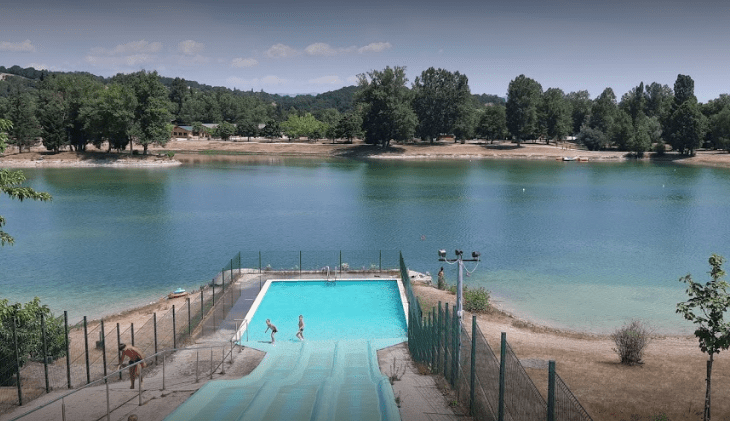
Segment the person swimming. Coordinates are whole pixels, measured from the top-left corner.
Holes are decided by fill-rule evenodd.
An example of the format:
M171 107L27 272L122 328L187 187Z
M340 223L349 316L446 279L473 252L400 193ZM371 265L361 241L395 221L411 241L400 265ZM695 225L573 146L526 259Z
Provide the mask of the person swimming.
M305 324L303 320L303 316L301 315L299 315L299 321L298 323L299 329L296 335L300 340L304 340L303 333L305 325Z

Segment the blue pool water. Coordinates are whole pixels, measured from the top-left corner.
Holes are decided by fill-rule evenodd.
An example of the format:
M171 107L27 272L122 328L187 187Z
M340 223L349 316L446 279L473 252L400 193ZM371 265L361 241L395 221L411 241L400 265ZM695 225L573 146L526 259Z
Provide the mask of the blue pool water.
M277 327L276 342L299 341L295 336L298 330L298 316L303 314L305 323L304 338L311 341L325 340L400 339L395 343L404 341L407 334L406 321L397 281L387 280L353 281L339 280L335 282L317 281L278 281L270 283L257 308L252 307L253 317L247 316L249 323L248 339L243 333L242 341L244 345L256 347L255 343L270 343L270 331L265 333L267 318Z
M248 338L243 334L241 344L268 352L254 372L240 379L209 382L167 417L165 421L218 420L313 420L334 421L343 419L380 421L401 419L392 389L387 377L380 372L376 350L407 340L405 313L397 280L354 281L268 281L246 317L251 323ZM264 333L268 317L278 328L275 346L270 343L270 333ZM299 313L305 317L305 342L296 338Z

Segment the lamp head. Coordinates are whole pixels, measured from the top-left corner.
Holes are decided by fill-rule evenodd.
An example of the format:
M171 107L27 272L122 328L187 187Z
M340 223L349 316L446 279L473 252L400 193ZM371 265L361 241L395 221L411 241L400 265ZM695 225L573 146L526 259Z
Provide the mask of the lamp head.
M472 258L475 259L479 259L479 258L481 254L481 253L477 251L473 251L472 254Z
M457 250L456 248L455 253L457 257L463 255L463 251L458 249Z
M442 259L446 257L446 250L442 249L441 248L438 252L439 258L441 258Z

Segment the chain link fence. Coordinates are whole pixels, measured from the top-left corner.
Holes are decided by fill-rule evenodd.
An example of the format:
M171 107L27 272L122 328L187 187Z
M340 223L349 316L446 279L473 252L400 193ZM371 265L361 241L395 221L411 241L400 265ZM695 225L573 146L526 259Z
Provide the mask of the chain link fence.
M424 316L418 299L413 292L404 259L400 255L400 271L409 303L408 343L410 352L415 362L425 365L432 373L441 374L457 393L457 398L476 420L545 420L593 421L588 414L555 371L553 361L549 365L548 401L542 396L507 341L506 333L502 333L499 359L495 354L477 325L476 316L472 316L472 332L468 332L460 323L455 306L450 309L447 303L442 307L441 301L429 314Z

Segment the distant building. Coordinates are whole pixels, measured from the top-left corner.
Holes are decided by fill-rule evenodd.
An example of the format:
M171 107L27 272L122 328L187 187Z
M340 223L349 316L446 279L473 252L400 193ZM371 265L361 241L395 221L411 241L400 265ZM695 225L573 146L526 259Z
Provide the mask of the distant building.
M194 139L192 138L199 139L203 138L208 139L212 138L211 137L211 132L217 128L218 124L203 124L203 131L196 135L193 132L193 125L179 125L174 126L172 133L172 138Z

